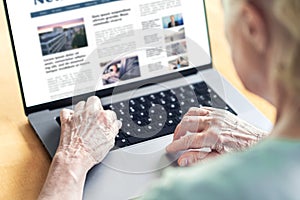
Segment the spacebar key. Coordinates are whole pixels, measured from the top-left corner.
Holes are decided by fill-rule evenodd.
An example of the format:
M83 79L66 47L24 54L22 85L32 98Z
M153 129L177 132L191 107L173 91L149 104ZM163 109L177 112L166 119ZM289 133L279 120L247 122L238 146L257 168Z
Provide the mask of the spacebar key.
M127 139L131 145L143 142L147 140L148 140L148 138L144 138L132 137L128 137Z

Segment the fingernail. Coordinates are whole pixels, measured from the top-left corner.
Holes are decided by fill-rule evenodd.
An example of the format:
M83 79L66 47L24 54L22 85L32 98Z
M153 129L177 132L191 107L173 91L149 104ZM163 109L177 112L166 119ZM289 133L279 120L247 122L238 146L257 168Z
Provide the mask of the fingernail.
M179 164L181 167L184 167L188 165L188 160L185 158L181 159L181 160Z
M189 157L188 160L188 164L190 165L194 163L194 158L193 157Z
M122 127L122 121L118 120L119 125L119 129L123 128Z
M166 151L169 152L169 149L170 145L166 146Z
M173 141L167 145L166 149L170 150L170 147L171 149L173 145Z

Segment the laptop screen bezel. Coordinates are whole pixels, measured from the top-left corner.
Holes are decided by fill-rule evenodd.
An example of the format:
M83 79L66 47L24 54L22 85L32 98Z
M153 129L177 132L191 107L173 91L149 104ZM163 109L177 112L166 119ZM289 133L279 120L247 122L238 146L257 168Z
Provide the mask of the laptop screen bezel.
M22 83L21 78L18 61L16 53L15 47L8 10L6 0L3 0L4 4L5 14L7 22L8 28L12 49L14 59L18 78L25 115L27 116L33 113L45 110L53 110L69 106L77 102L73 102L74 97L65 98L60 100L50 102L38 105L27 107L25 100L25 96ZM205 0L203 0L204 8L204 12L206 24L207 32L208 44L211 60L210 64L198 66L194 68L183 70L178 73L174 73L163 75L156 77L127 84L116 86L118 92L123 92L128 91L135 88L140 85L147 86L153 83L159 83L178 78L184 76L188 76L196 73L200 70L204 70L208 69L213 68L212 61L213 56L212 55L210 39L208 24L207 15L206 5ZM102 98L111 95L115 91L115 87L102 90L91 93L88 93L80 96L96 95ZM85 100L77 96L76 101Z

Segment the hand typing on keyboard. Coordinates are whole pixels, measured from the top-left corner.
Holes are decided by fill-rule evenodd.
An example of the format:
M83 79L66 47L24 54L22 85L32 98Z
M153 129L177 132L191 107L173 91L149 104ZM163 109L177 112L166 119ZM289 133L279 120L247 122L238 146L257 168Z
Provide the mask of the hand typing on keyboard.
M112 147L114 146L115 138L120 129L122 124L117 118L115 112L108 110L103 110L99 97L91 97L85 102L83 101L78 103L75 107L74 111L69 110L65 109L61 111L61 134L60 143L58 151L75 151L84 152L88 154L94 162L94 164L101 162Z
M205 82L199 82L193 84L149 94L142 96L129 99L124 101L116 102L110 105L105 105L104 108L115 111L119 120L123 122L123 126L116 138L116 148L121 148L156 138L174 133L175 128L182 118L183 113L187 112L189 108L194 107L210 106L218 108L224 109L234 114L236 114L232 108L223 101L221 97L216 94Z
M187 150L178 160L178 164L181 166L189 166L198 162L209 159L224 153L237 151L241 151L251 146L267 135L267 134L244 121L227 111L208 107L204 107L202 108L191 108L185 115L180 123L175 130L173 142L167 147L167 152L172 153ZM212 151L200 151L204 148L208 148Z
M38 199L82 199L82 190L88 170L98 163L102 161L109 151L114 145L116 136L122 124L117 118L115 112L103 110L99 97L91 97L85 102L81 102L76 105L74 111L66 109L62 110L60 118L61 122L61 134L60 143L51 165L46 182ZM55 183L64 183L59 185Z

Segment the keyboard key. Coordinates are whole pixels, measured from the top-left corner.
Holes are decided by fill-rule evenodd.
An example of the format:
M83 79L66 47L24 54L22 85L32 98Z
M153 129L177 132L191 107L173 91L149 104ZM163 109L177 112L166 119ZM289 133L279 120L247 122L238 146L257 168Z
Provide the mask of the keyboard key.
M135 144L143 142L147 140L147 138L143 138L133 137L128 137L128 142L131 144Z
M109 109L115 111L119 120L123 122L123 126L122 129L116 137L115 149L119 147L120 148L143 142L150 139L172 134L178 124L182 119L183 115L188 111L190 107L200 106L208 106L226 110L236 115L236 113L204 82L198 83L182 87L172 89L128 100L115 103L111 105L105 105L103 109ZM60 124L59 116L56 120ZM133 129L136 127L140 127L135 130ZM151 136L146 137L148 133ZM134 136L142 136L141 138Z
M115 141L115 146L120 147L118 148L122 148L130 145L129 141L127 140L124 141L118 140Z

